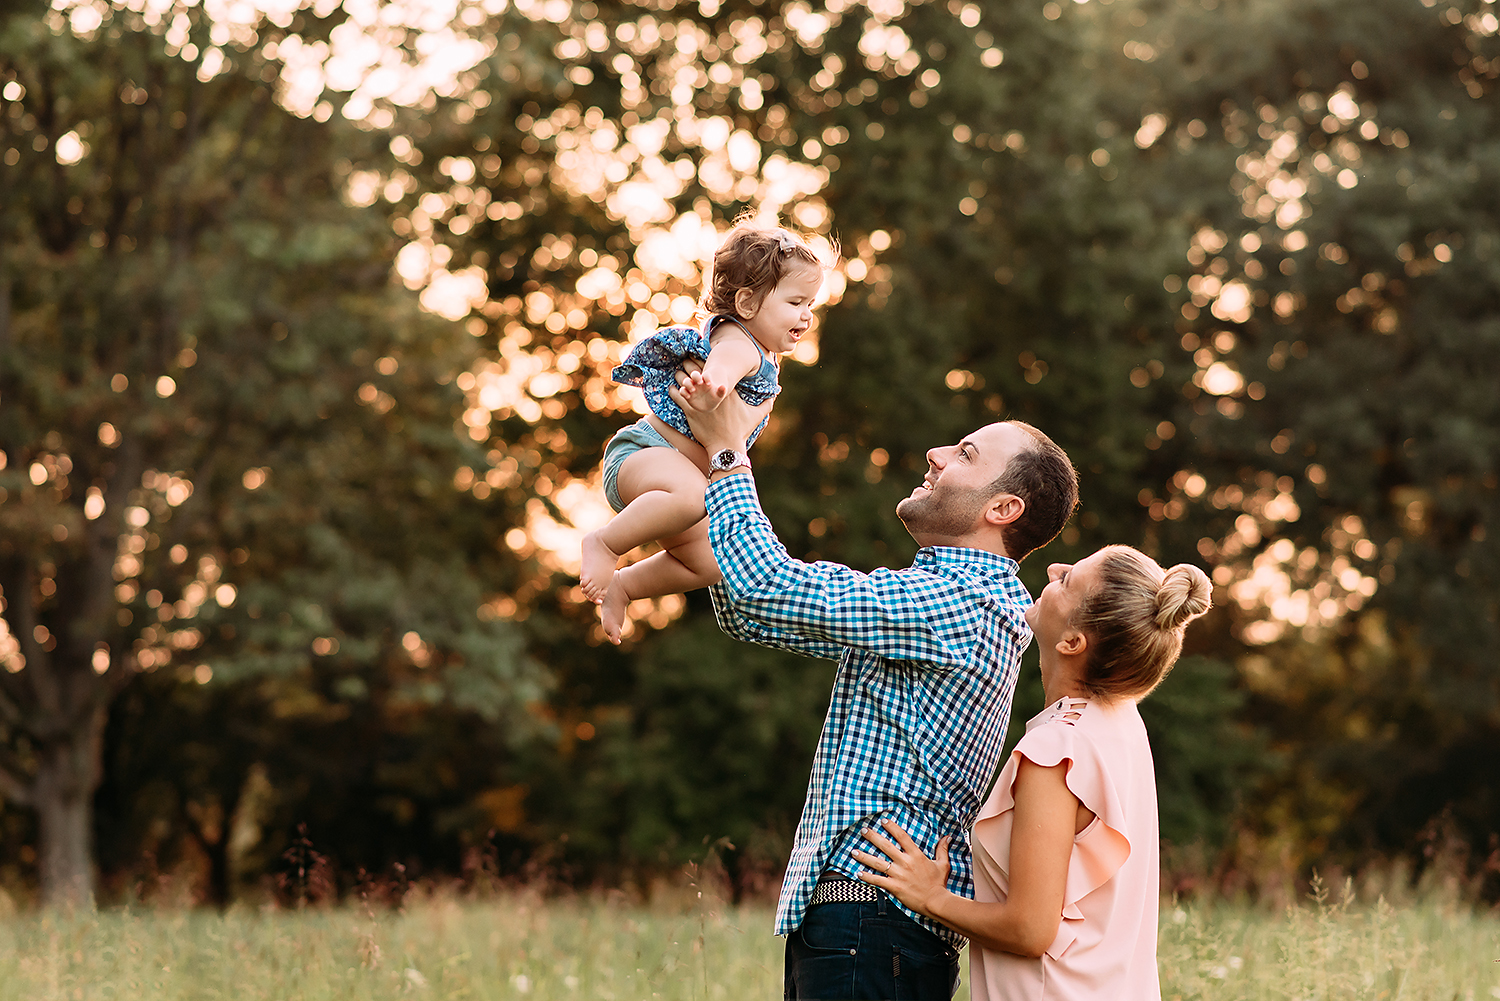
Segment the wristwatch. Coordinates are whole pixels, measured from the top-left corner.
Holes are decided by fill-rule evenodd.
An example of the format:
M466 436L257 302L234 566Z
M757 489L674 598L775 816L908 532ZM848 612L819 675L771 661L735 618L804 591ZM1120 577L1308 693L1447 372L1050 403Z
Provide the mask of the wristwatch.
M732 449L724 449L715 453L710 457L709 468L711 472L728 471L741 466L749 468L750 464L749 456L745 451Z

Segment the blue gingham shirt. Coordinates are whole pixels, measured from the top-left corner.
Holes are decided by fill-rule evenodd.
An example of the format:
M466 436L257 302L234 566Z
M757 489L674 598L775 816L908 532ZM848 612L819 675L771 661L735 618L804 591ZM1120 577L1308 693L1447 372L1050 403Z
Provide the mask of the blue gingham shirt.
M923 547L910 568L862 573L832 562L807 563L790 558L761 509L751 476L732 475L709 484L707 495L711 544L724 580L711 589L719 624L732 637L839 662L831 703L815 754L807 797L778 904L775 934L786 935L799 928L820 873L855 875L864 868L849 855L856 847L873 852L860 833L886 818L894 818L931 857L941 836L951 835L949 890L973 897L972 856L967 836L999 761L1021 656L1032 635L1022 616L1032 600L1016 575L1016 561L972 548ZM902 906L903 911L957 947L964 941L957 933Z

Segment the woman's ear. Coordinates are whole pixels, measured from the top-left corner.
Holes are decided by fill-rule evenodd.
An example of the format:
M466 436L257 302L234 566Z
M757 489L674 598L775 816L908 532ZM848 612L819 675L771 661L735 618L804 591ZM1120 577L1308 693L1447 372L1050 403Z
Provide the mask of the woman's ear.
M759 298L754 291L748 288L740 288L735 295L734 302L737 315L744 320L752 319L758 311L760 304Z
M1061 655L1071 657L1082 655L1088 649L1088 641L1086 636L1082 631L1075 628L1069 627L1054 646Z

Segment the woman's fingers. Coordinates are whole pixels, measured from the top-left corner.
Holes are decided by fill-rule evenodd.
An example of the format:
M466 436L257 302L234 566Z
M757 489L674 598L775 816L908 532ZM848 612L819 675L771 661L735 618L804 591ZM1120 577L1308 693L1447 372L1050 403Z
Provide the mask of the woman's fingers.
M892 819L884 819L881 825L893 836L903 851L913 852L925 856L925 852L921 850L903 828Z
M872 829L867 829L862 832L865 839L887 856L893 859L902 852L894 843Z

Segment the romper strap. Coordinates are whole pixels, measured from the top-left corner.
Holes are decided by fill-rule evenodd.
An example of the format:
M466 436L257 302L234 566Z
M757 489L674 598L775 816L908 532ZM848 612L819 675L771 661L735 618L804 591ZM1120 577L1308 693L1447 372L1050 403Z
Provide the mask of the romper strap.
M719 314L710 321L708 334L710 338L720 323L725 322L733 323L737 327L751 340L758 354L764 359L770 360L768 354L750 332L738 318L728 314Z

